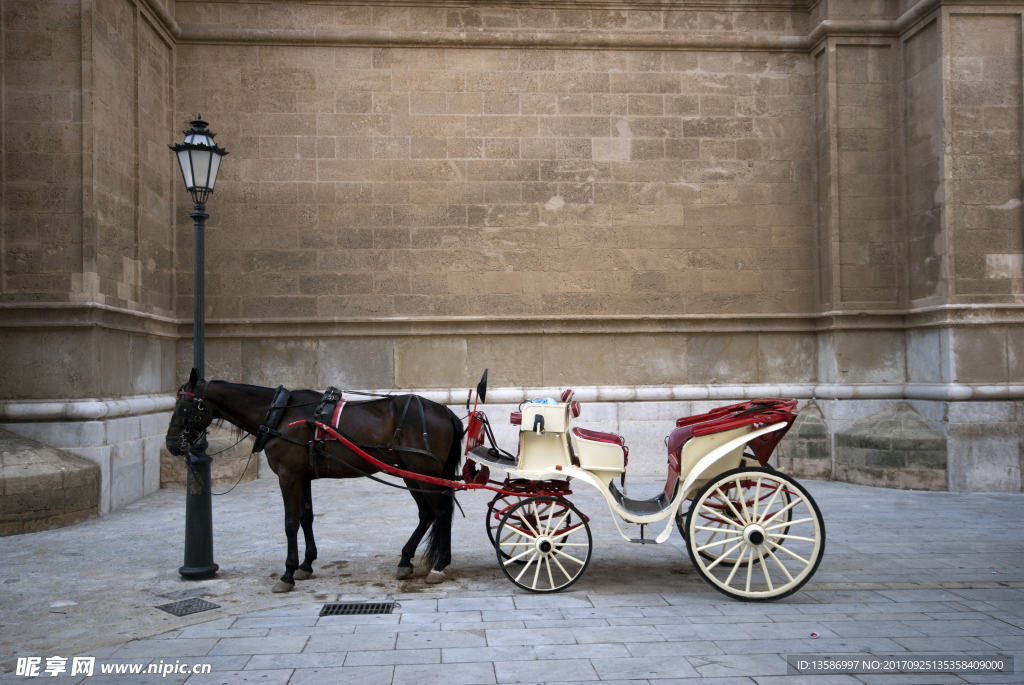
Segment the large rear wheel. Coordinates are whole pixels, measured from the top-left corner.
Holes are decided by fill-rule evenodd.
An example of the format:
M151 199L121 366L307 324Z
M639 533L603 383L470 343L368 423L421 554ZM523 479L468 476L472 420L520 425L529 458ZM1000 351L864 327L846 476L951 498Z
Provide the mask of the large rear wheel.
M806 489L787 475L761 467L740 467L726 472L709 481L693 499L685 524L687 549L694 566L703 578L716 589L733 598L748 601L770 601L793 594L809 580L820 564L825 546L825 526L818 507ZM743 497L730 497L741 492Z
M759 508L767 506L769 500L773 501L772 510L765 513L770 516L779 510L783 510L781 520L792 521L794 511L786 506L791 502L792 495L784 489L779 496L774 497L775 489L769 486L757 488L755 482L740 481L739 485L735 482L726 483L721 489L722 497L713 498L706 503L707 507L712 510L699 513L703 526L720 529L718 532L708 531L708 537L703 542L699 554L706 560L713 563L730 547L722 542L729 534L729 524L722 520L721 514L730 514L730 507L753 509L756 500ZM689 510L681 506L676 516L676 526L685 541L688 537L686 521ZM721 563L734 563L739 555L739 550L733 550ZM741 559L739 563L743 566L750 563L750 559ZM772 473L776 471L770 467L761 467ZM789 532L789 528L784 528L780 531L784 534ZM721 543L717 545L709 544L717 540ZM759 563L759 559L754 559L752 563ZM687 501L692 507L692 500Z

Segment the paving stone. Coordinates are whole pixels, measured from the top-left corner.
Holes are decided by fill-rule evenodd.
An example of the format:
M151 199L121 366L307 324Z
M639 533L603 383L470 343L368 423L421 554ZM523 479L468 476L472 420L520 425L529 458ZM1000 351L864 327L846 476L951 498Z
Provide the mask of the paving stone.
M195 685L221 685L225 683L258 683L262 685L286 685L292 677L293 671L288 669L261 670L214 672L207 674L192 674L186 682Z
M494 662L494 671L498 683L560 682L587 681L595 681L599 679L596 672L588 659L547 659L549 660L528 661Z
M470 647L483 647L487 645L487 640L482 631L471 632L467 631L437 631L433 632L415 632L398 634L397 649L432 649Z
M606 680L618 678L625 679L654 679L686 677L691 678L697 678L701 675L683 655L676 657L642 657L598 659L591 659L591 663L602 680Z
M318 668L296 669L287 685L336 685L340 683L347 685L379 685L392 682L395 666L369 666L367 667L335 668Z
M524 646L503 646L498 647L446 648L441 650L443 663L515 661L534 660L538 658L534 647Z
M632 657L650 657L667 656L671 657L695 655L720 654L726 653L714 642L709 641L693 640L695 641L671 642L635 643L629 643L625 645Z
M469 598L447 599L438 600L437 604L438 610L443 612L454 611L510 611L516 608L512 597L498 597L488 598L482 597L480 598Z
M434 665L407 665L395 667L393 685L489 685L496 682L494 668L491 663L453 663Z
M743 654L745 655L703 656L695 656L687 657L689 661L701 676L710 677L737 676L785 675L787 668L785 660L779 654Z
M537 659L578 659L601 658L611 658L615 657L626 658L633 656L625 645L612 643L594 643L592 644L564 645L539 645L534 648Z
M330 668L342 666L347 656L347 652L342 651L338 652L320 652L314 653L306 652L299 654L261 654L253 655L245 665L244 670L292 669Z
M441 659L440 649L399 649L395 650L386 650L355 652L350 652L344 666L369 666L411 664L433 664L440 663Z
M609 626L605 627L583 628L572 628L571 631L579 644L612 642L617 639L625 638L632 642L660 642L666 640L665 636L654 626L632 626L625 629L618 626Z
M209 651L210 656L223 655L254 654L301 653L310 639L304 636L285 636L283 637L235 638L222 639Z
M487 646L499 646L522 645L526 646L552 644L576 644L576 639L571 630L567 628L548 628L550 629L508 630L503 629L486 631Z
M218 638L203 638L201 639L179 639L167 641L144 640L127 643L115 651L111 656L117 659L128 659L144 657L189 657L204 656L211 653L218 642Z
M395 648L397 633L364 633L361 634L316 635L309 637L304 652L358 651L375 650L389 650Z

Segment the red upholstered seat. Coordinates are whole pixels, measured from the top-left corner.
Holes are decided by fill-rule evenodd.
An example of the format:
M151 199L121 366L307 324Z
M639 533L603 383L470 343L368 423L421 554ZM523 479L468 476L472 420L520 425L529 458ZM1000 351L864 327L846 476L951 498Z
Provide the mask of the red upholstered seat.
M576 437L587 440L616 444L620 446L624 445L624 438L616 434L601 432L578 428L573 428L573 432Z

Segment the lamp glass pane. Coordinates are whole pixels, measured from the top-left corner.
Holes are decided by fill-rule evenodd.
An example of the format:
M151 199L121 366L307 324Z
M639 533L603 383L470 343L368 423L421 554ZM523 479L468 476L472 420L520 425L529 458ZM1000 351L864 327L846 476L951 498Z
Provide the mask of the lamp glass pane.
M189 150L185 149L177 152L178 161L182 172L185 185L187 189L191 189L194 185L191 162L189 155Z
M192 157L195 186L199 188L209 188L208 183L212 153L210 150L196 149L191 151L191 157Z
M213 190L216 182L222 156L218 154L213 154L211 164L209 178L209 187L211 191Z

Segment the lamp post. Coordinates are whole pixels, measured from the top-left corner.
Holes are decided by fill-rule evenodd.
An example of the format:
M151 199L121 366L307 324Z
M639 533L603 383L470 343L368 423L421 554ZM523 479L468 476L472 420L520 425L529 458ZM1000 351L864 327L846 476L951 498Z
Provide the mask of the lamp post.
M204 239L205 222L209 217L205 210L206 199L213 192L221 160L228 152L214 143L214 133L207 130L208 125L199 114L191 123L191 128L183 132L185 136L183 143L169 146L176 154L186 187L195 204L191 214L195 227L195 289L194 294L193 365L201 378L205 378L204 355L205 286ZM219 567L213 560L211 465L212 458L205 453L208 445L204 435L197 448L188 452L184 564L179 570L179 574L186 579L202 579L214 575Z

